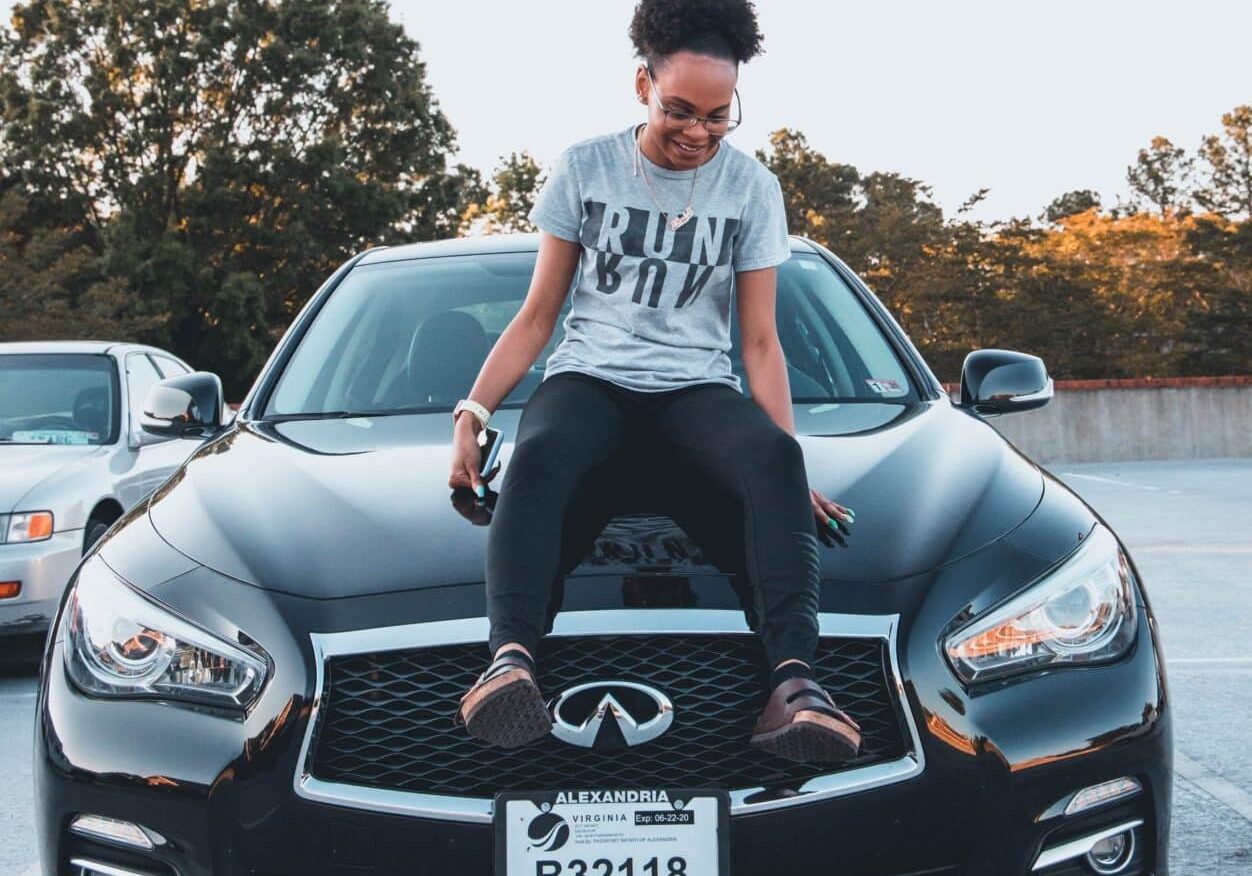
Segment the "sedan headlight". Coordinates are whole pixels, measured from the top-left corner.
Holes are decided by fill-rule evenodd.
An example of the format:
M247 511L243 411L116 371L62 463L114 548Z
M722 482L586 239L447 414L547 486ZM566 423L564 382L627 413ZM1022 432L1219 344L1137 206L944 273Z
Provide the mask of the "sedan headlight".
M1109 529L1097 523L1080 548L1056 570L1005 604L948 635L943 646L956 673L968 683L1051 665L1087 664L1115 659L1125 652L1135 636L1136 612L1128 562Z
M6 535L3 540L8 543L17 543L41 541L51 538L53 531L53 516L51 511L38 511L32 512L15 513L7 517Z
M258 648L256 653L225 640L173 614L120 580L97 555L83 563L68 606L64 652L69 678L87 694L114 697L151 697L199 703L244 710L255 701L264 683L270 659Z

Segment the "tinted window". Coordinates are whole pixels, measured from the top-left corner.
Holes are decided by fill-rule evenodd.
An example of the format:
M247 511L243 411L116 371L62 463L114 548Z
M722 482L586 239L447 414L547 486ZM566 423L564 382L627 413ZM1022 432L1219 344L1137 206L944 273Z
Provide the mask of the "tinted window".
M536 255L532 252L437 258L358 266L341 283L321 309L287 365L270 400L266 415L312 413L447 410L469 391L490 348L520 308L528 289ZM830 265L817 255L797 254L780 267L776 315L794 402L913 400L917 397L896 355L859 300ZM562 338L568 299L549 342L501 406L521 406L541 381L546 361ZM750 396L740 352L737 317L732 311L732 367Z
M0 442L19 444L107 444L116 441L118 433L118 388L113 358L104 355L76 354L0 354Z

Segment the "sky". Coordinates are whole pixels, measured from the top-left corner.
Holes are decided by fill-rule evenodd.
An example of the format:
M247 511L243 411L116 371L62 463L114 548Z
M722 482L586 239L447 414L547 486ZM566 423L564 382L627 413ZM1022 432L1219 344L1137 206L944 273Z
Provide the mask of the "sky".
M1053 198L1071 189L1096 189L1108 207L1127 194L1125 169L1158 133L1193 152L1205 134L1219 132L1221 114L1252 100L1252 3L1243 0L1168 2L1157 0L996 0L834 2L817 0L756 0L765 52L739 69L744 124L730 136L737 147L750 153L766 145L770 131L788 125L828 158L868 171L895 171L928 184L948 216L982 186L991 194L969 215L988 220L1039 214ZM571 143L642 120L646 110L634 99L633 78L637 63L627 33L636 0L392 0L393 15L420 44L433 92L458 133L460 160L488 172L509 152L525 149L545 164Z
M972 194L985 186L991 192L970 216L990 220L1039 214L1054 197L1073 189L1096 189L1107 207L1128 194L1124 170L1156 134L1194 151L1204 134L1217 133L1222 113L1252 100L1248 36L1252 31L1252 3L1245 0L1035 0L875 0L853 3L828 0L755 0L766 52L741 67L739 82L745 120L731 141L746 153L765 146L770 132L784 126L799 130L825 157L869 171L894 171L926 183L949 217ZM544 165L571 143L642 120L646 110L634 98L633 78L637 63L627 34L634 0L391 0L392 15L418 43L436 99L458 133L458 160L489 173L504 154L525 149ZM0 0L6 15L12 0Z

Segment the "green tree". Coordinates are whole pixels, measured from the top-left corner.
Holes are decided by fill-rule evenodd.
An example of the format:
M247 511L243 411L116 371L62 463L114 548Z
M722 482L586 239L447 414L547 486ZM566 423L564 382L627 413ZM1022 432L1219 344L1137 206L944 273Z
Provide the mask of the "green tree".
M106 276L130 289L129 312L156 326L136 332L139 338L170 346L198 366L220 371L230 394L239 396L288 321L331 270L354 252L371 245L455 234L468 178L445 167L455 136L430 91L416 43L391 19L383 0L210 0L192 5L178 0L33 0L15 7L0 48L0 92L5 114L0 136L0 173L36 202L74 201L82 205L82 242L92 250Z
M1186 212L1191 201L1190 187L1194 161L1182 147L1175 147L1167 137L1158 136L1153 138L1148 148L1139 150L1136 163L1127 167L1126 177L1138 204L1146 204L1162 214L1169 212Z
M870 284L908 330L914 330L915 299L922 287L918 276L933 269L934 255L948 239L941 210L930 199L930 190L921 183L898 174L878 172L863 175L853 166L832 161L810 146L802 133L787 128L773 132L768 149L758 151L756 156L780 178L790 232L816 240L840 256Z
M1252 218L1236 223L1210 216L1200 218L1188 228L1186 241L1192 256L1191 294L1185 314L1185 327L1181 335L1185 352L1180 371L1191 374L1252 374Z
M1252 219L1252 105L1241 105L1222 116L1223 136L1211 135L1204 138L1199 153L1206 166L1206 183L1196 194L1196 199L1204 208L1230 218Z
M126 280L109 274L93 238L92 229L72 202L51 204L35 202L19 185L0 183L0 332L5 340L33 340L49 338L88 339L134 336L159 326L163 321L163 313L145 318L134 313L130 305L132 292Z
M803 133L784 128L771 133L768 149L757 151L756 156L779 177L784 197L788 226L791 232L818 240L838 253L841 249L848 216L855 210L860 176L855 167L830 161L823 155L810 147Z
M950 237L950 229L946 228L941 209L930 200L931 190L922 183L896 173L874 172L861 177L859 188L860 204L848 217L844 240L845 258L856 265L890 306L901 306L907 317L908 305L900 297L917 288L916 277Z
M1046 209L1042 218L1048 223L1057 223L1066 218L1093 209L1100 209L1101 201L1098 193L1092 190L1083 189L1069 191L1054 199Z
M535 227L528 217L536 196L545 179L536 161L527 151L521 151L502 158L494 172L489 187L479 185L477 189L466 193L476 198L464 209L461 218L461 234L489 234L536 231Z
M902 279L896 292L894 308L896 315L941 380L957 381L964 358L973 349L986 346L1006 346L996 328L1000 321L998 314L1000 276L988 253L994 238L992 230L981 222L960 221L947 224L941 235L924 244L910 274Z

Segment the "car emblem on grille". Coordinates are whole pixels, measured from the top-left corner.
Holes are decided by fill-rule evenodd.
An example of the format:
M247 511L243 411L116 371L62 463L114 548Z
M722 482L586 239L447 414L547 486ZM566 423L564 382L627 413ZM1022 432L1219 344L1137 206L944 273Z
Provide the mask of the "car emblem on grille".
M662 735L673 722L673 704L666 695L649 686L629 681L600 681L574 686L564 691L551 706L554 723L552 734L564 742L581 747L609 750L640 745Z

